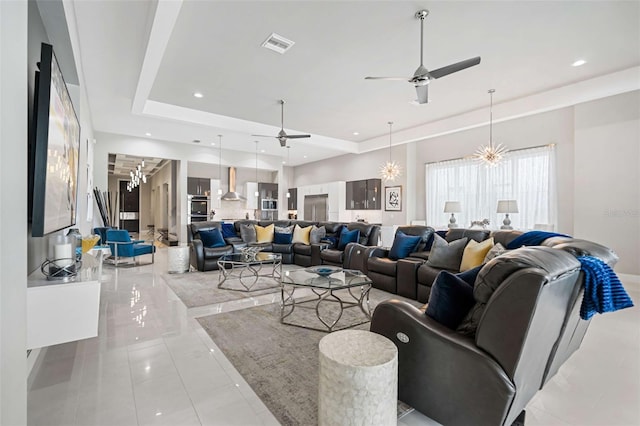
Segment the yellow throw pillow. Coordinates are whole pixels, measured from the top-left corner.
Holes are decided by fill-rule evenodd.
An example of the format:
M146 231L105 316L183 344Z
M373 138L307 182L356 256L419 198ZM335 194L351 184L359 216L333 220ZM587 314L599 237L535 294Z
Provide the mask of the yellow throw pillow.
M310 226L303 228L296 224L293 232L292 243L300 243L308 245L310 244L310 233L313 226Z
M479 243L472 239L468 243L464 250L460 267L461 272L474 268L482 264L487 253L494 245L494 241L492 237Z
M260 226L255 224L257 243L268 243L273 242L275 226L272 224L265 227Z

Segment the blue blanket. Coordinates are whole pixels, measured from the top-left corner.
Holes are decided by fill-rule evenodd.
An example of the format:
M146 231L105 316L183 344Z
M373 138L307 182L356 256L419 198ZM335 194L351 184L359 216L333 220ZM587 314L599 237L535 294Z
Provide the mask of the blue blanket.
M585 276L585 290L580 310L581 319L588 320L596 313L600 313L611 312L634 306L632 300L626 292L617 276L611 268L606 263L599 259L591 256L579 256L578 258Z
M530 231L522 234L507 244L506 248L510 250L512 249L516 249L523 246L536 246L541 244L545 240L549 238L558 236L565 237L571 237L568 235L553 232L541 231Z

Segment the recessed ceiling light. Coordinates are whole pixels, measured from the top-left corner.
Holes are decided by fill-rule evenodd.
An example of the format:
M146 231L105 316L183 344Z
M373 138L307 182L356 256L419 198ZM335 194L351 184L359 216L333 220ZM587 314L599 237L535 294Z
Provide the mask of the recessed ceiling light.
M145 136L149 136L147 137L151 136L151 133L147 132L146 131Z
M359 135L359 132L355 131L357 132L353 132L354 137L355 136Z
M211 145L214 146L215 146L215 142L211 142Z
M302 157L306 159L307 157L307 155L305 155Z
M285 162L283 159L282 164L286 164L286 160Z
M266 151L263 149L262 148L261 153L264 153Z
M199 98L203 98L203 94L200 92L194 92L193 95L194 97Z
M580 59L581 60L577 60L573 63L572 64L573 67L578 67L583 65L586 64L586 60Z

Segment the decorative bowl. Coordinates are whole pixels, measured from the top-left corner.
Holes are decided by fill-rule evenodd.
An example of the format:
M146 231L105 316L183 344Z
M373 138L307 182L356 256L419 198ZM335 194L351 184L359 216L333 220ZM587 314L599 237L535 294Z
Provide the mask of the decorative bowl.
M342 268L333 266L318 266L305 269L309 272L314 273L320 276L327 277L331 275L332 274L337 273L342 271Z

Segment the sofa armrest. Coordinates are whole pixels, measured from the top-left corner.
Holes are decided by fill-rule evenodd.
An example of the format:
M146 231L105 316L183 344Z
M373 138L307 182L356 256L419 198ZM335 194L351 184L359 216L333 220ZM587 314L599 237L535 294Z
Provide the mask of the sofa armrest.
M190 257L191 264L199 271L204 271L204 248L202 240L196 238L192 240L191 245L191 249L192 253Z
M462 335L441 325L410 304L397 300L381 302L375 309L369 330L387 337L398 346L398 398L441 424L503 424L515 394L515 386L497 362L476 346L473 339ZM402 337L406 342L401 341L398 336Z
M397 285L397 294L417 301L417 269L425 262L419 259L404 258L398 260L397 265L396 279Z

